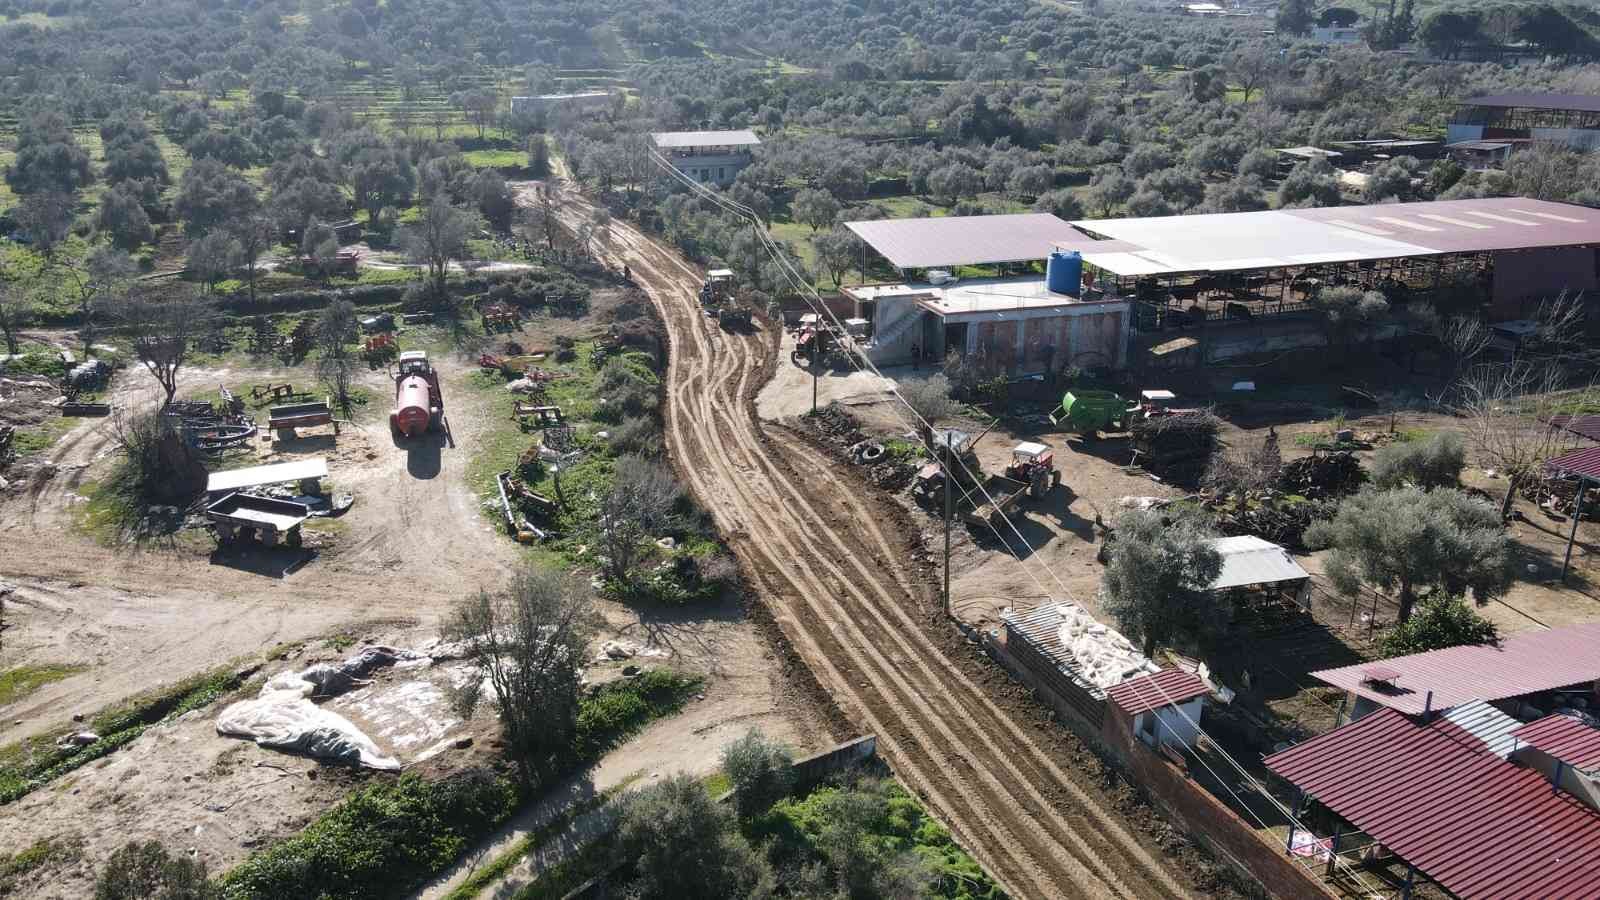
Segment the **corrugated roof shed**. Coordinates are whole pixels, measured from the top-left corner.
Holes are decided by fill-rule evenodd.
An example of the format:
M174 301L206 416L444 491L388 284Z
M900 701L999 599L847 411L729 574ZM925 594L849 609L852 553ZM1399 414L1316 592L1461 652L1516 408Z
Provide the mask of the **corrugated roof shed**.
M1557 713L1540 719L1513 732L1516 739L1580 770L1589 771L1600 768L1600 731L1577 716Z
M1554 110L1568 110L1588 112L1600 112L1600 96L1577 94L1539 93L1515 93L1513 94L1487 95L1465 100L1462 105L1507 108L1520 108Z
M1195 674L1176 668L1165 668L1155 673L1127 680L1108 689L1106 693L1108 699L1131 716L1166 706L1179 704L1210 693L1209 686Z
M1426 728L1391 710L1381 710L1351 724L1265 758L1266 766L1370 835L1463 900L1479 898L1594 898L1600 893L1600 814L1564 792L1553 790L1541 773L1499 759L1473 740L1463 740L1456 725L1442 718Z
M1284 548L1256 536L1243 535L1214 539L1210 543L1222 557L1222 570L1211 586L1212 590L1251 585L1266 584L1309 579L1309 575Z
M1478 199L1159 217L1074 221L1075 227L1119 241L1110 245L1072 246L1084 253L1084 261L1120 275L1249 270L1471 252L1600 245L1600 212L1580 206L1520 198L1486 198Z
M653 133L652 137L659 148L667 149L733 146L753 146L761 143L758 137L751 130L725 130L723 131L698 131Z
M1517 745L1512 733L1523 725L1520 721L1504 713L1485 701L1476 701L1458 706L1444 714L1442 719L1452 723L1483 744L1487 751L1502 759L1507 758Z
M1600 679L1600 621L1521 633L1503 637L1497 645L1462 646L1386 659L1383 664L1400 674L1387 685L1368 685L1364 670L1369 664L1360 664L1310 673L1317 679L1408 714L1423 713L1429 691L1433 692L1431 708L1441 712L1474 700L1493 701Z
M1046 259L1056 246L1069 248L1093 246L1097 243L1054 215L1042 213L893 219L848 222L844 225L898 269L911 269Z
M1573 475L1593 480L1600 480L1600 447L1589 447L1572 451L1550 460L1545 464L1547 469L1557 473Z
M1570 415L1562 414L1551 416L1548 420L1548 424L1553 428L1560 429L1589 440L1600 442L1600 415Z
M1046 602L1026 612L1006 611L1001 617L1010 635L1020 638L1070 680L1096 699L1105 699L1107 690L1087 671L1087 667L1063 640L1064 610L1070 615L1077 615L1082 610L1071 603ZM1156 672L1159 668L1146 657L1134 651L1129 654L1129 677ZM1101 626L1102 641L1108 646L1126 644L1126 639L1114 630Z

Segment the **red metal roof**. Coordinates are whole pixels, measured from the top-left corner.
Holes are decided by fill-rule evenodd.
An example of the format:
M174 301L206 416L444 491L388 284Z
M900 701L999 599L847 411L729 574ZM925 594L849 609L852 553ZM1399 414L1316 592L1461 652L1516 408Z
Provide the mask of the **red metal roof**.
M1572 766L1585 771L1600 768L1600 730L1588 724L1576 716L1558 713L1545 717L1512 732L1513 737Z
M1502 638L1498 644L1461 646L1383 660L1383 665L1399 674L1381 686L1368 682L1369 662L1315 672L1312 676L1330 685L1352 691L1377 703L1409 714L1420 714L1429 706L1427 693L1432 692L1431 710L1443 711L1475 699L1490 701L1587 682L1600 678L1600 621L1545 630L1524 632Z
M1557 428L1587 439L1600 442L1600 415L1563 415L1550 416L1547 423L1553 428Z
M1541 773L1500 760L1454 724L1442 719L1425 728L1393 710L1380 710L1349 725L1265 758L1266 767L1317 799L1463 900L1478 898L1595 898L1600 892L1600 814L1567 793L1553 789Z
M1559 473L1574 475L1590 479L1600 479L1600 447L1590 447L1571 451L1547 462L1545 468Z
M1154 673L1122 682L1108 689L1107 696L1109 700L1130 715L1135 715L1169 705L1180 704L1188 700L1210 694L1209 686L1195 674L1176 668L1166 668Z

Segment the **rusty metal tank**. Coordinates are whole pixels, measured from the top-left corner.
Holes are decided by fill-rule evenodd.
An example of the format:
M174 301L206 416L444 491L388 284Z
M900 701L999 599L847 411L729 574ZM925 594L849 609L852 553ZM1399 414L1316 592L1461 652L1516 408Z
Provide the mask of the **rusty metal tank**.
M425 432L430 427L432 416L430 405L430 384L423 375L415 374L405 376L398 381L396 387L396 408L391 418L394 428L408 437L415 437Z

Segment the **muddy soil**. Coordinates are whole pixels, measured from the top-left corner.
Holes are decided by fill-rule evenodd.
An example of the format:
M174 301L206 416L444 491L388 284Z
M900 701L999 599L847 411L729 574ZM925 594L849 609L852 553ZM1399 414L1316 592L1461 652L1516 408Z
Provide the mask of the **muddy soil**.
M878 735L880 751L900 778L1015 897L1181 897L1198 890L1192 874L1168 861L1158 840L1120 814L1098 780L1036 728L996 699L996 693L950 657L930 607L924 576L916 567L906 519L851 481L827 455L786 429L759 424L753 401L778 349L778 337L763 324L752 334L732 334L707 321L695 301L704 274L623 222L613 222L606 250L612 265L626 263L666 319L673 347L668 388L668 439L675 463L731 543L783 633L849 722ZM579 221L582 201L569 197L565 207Z

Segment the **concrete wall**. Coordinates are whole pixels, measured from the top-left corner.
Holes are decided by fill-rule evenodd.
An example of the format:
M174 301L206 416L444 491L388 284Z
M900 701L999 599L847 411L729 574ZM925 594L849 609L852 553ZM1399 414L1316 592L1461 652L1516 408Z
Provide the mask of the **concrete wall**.
M1269 841L1213 795L1189 779L1186 773L1135 737L1134 720L1112 704L1100 701L1101 715L1092 723L1058 686L1065 681L1054 668L1030 653L1023 641L1005 642L983 631L980 642L991 657L1060 714L1062 721L1110 765L1126 773L1132 782L1145 793L1166 818L1246 880L1258 883L1276 900L1328 900L1336 895L1315 875L1289 857L1282 846ZM1198 722L1201 699L1196 698L1191 716ZM1054 681L1043 666L1056 673Z
M1223 803L1189 779L1185 772L1135 738L1131 732L1121 727L1130 721L1124 717L1108 716L1107 743L1113 746L1132 778L1171 821L1220 860L1259 884L1276 900L1325 900L1336 895L1314 874L1289 857L1281 845L1271 843Z
M952 314L944 317L945 324L968 323L966 354L982 352L990 361L1013 373L1033 373L1060 370L1067 366L1086 368L1104 367L1118 369L1126 367L1131 336L1131 315L1127 302L1087 304L1034 310L1013 310Z
M874 758L876 754L876 736L869 734L847 741L827 750L795 761L793 768L798 790L803 790L822 781L832 774L857 766L866 761Z
M684 156L670 155L669 159L678 169L697 181L721 185L731 184L739 172L750 164L752 156L742 153L730 154Z
M1203 698L1195 698L1182 704L1178 708L1166 707L1134 716L1130 729L1134 734L1143 736L1148 728L1154 728L1154 733L1161 743L1181 745L1186 748L1193 746L1199 736L1199 726L1203 712ZM1113 705L1108 719L1120 715ZM1152 726L1148 723L1152 720L1156 723Z
M1570 766L1560 766L1562 773L1559 787L1590 807L1600 810L1600 785L1592 778L1576 770ZM1547 779L1553 778L1558 767L1558 761L1547 753L1527 745L1523 745L1513 752L1513 760L1543 773Z

